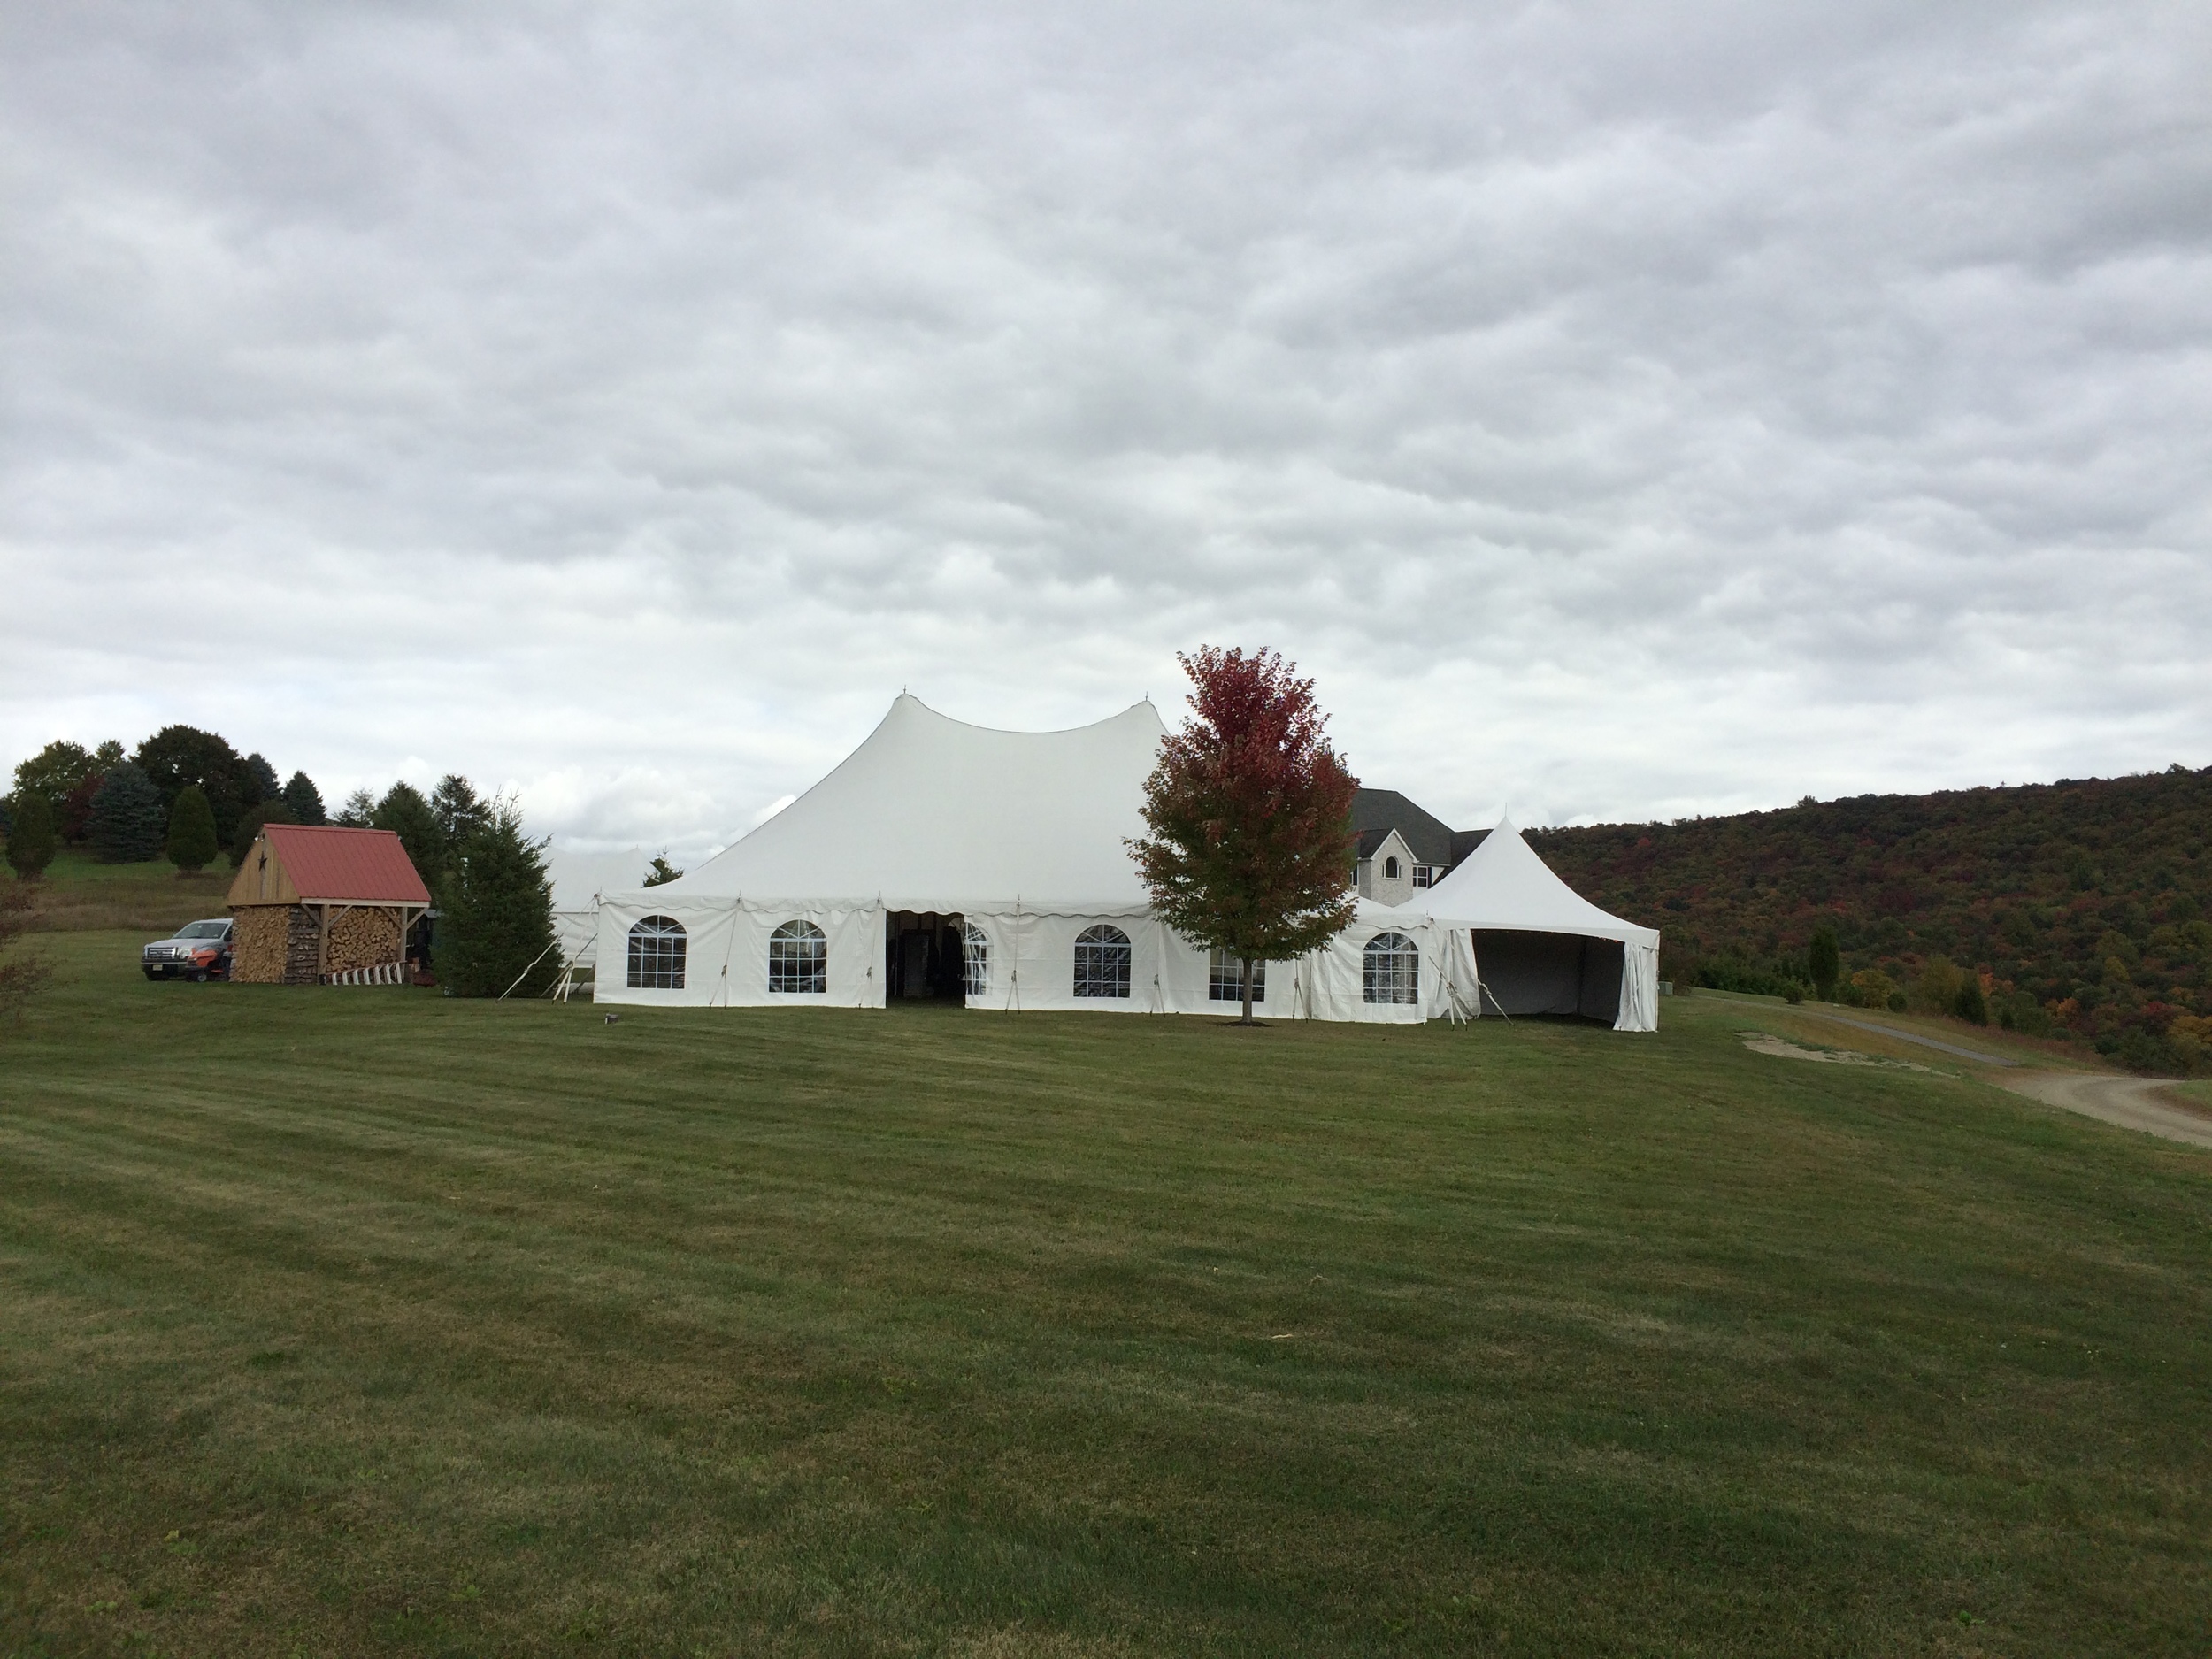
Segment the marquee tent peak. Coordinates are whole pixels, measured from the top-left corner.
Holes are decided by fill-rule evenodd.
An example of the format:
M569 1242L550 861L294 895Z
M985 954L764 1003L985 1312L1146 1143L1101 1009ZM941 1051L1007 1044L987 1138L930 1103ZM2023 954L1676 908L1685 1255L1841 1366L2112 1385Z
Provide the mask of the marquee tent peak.
M881 730L905 704L933 719L973 732L1013 738L1060 736L1097 730L1129 718L1138 710L1154 709L1148 695L1105 719L1078 726L1060 728L1026 729L994 727L964 721L934 708L910 691L902 688L877 729Z
M726 850L677 880L650 891L670 902L735 895L853 901L902 910L951 914L1020 895L1027 905L1114 911L1141 910L1148 901L1125 841L1143 835L1142 792L1167 731L1154 706L1141 701L1100 722L1063 730L1023 732L985 727L954 719L902 691L869 736L821 780Z
M1575 892L1548 866L1508 818L1502 818L1496 828L1453 871L1422 896L1419 907L1435 919L1483 928L1568 933L1656 948L1659 933L1607 913Z

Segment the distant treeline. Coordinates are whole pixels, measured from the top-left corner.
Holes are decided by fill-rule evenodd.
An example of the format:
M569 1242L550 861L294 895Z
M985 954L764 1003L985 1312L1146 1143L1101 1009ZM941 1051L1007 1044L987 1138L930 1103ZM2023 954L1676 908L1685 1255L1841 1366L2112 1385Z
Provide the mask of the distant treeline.
M1840 949L1842 997L1956 1010L1962 980L1978 977L1991 1018L2029 1034L2078 1039L2139 1071L2189 1072L2212 1064L2212 771L2176 766L2162 774L1916 795L1868 795L1724 818L1533 831L1527 839L1563 878L1602 907L1663 930L1662 977L1713 987L1785 993L1813 984L1815 936L1825 925Z
M397 833L423 878L435 889L465 841L493 818L495 810L460 774L448 774L427 795L405 782L396 782L380 796L358 789L333 817L318 787L302 770L280 783L275 767L258 752L242 754L220 733L172 724L127 750L119 741L88 748L59 739L13 767L10 792L0 799L0 835L12 835L31 796L39 798L35 811L59 845L84 848L107 862L133 863L160 859L171 845L179 799L196 789L207 806L216 842L237 865L262 828L270 822L384 828Z

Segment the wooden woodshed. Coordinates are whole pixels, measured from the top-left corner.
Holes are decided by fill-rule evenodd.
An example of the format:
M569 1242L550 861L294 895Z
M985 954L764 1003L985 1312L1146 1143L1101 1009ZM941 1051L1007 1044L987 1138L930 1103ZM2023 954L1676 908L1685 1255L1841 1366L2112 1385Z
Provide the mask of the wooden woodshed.
M271 824L259 835L234 878L227 902L234 914L232 977L238 983L403 983L407 932L429 906L429 894L396 834L380 830Z

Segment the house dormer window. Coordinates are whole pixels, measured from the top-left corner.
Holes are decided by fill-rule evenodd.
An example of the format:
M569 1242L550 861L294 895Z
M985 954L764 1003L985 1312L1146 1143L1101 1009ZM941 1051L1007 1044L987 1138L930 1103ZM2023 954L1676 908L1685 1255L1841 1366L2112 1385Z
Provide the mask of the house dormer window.
M1387 879L1396 879L1400 874L1400 862L1394 856L1385 860L1384 876Z
M1427 888L1433 885L1436 869L1433 865L1417 864L1413 867L1412 880L1415 888Z

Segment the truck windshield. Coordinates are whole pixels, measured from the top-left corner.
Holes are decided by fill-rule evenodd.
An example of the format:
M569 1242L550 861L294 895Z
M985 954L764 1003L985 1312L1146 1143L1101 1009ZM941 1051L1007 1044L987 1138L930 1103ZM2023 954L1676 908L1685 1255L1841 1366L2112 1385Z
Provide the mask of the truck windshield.
M203 921L188 925L173 936L181 939L213 939L221 937L227 924L218 921Z

